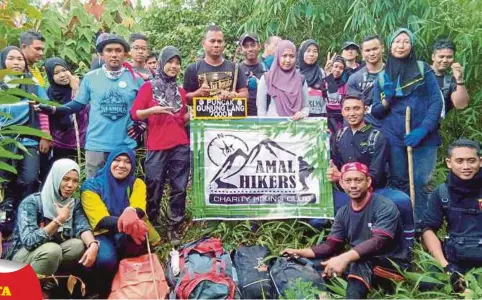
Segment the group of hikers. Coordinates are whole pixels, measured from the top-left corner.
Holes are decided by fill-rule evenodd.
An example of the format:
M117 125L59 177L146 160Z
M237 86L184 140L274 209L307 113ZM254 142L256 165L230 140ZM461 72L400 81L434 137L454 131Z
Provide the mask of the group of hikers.
M268 37L263 46L255 34L247 33L240 37L238 45L245 59L239 63L224 58L225 39L221 28L211 24L205 30L202 40L203 52L185 69L182 88L176 81L181 70L182 53L174 46L165 46L158 56L150 51L148 37L138 33L131 35L128 41L118 35L103 33L96 38L95 52L90 71L79 80L64 60L57 57L45 59L45 75L34 65L43 59L45 39L39 32L29 31L21 34L20 47L8 46L0 52L0 68L15 71L0 80L0 88L5 91L16 87L41 98L57 102L57 106L33 103L26 98L15 104L0 104L1 117L0 126L25 125L51 134L52 140L30 136L14 137L24 146L13 150L25 156L14 163L19 174L2 174L7 180L1 209L8 212L2 222L2 234L11 234L12 245L3 258L30 264L37 274L49 275L81 266L101 296L107 296L120 259L146 254L146 244L157 246L162 240L155 227L166 223L169 242L176 246L180 244L190 166L189 130L190 108L195 97L216 97L220 99L247 98L248 116L253 117L288 117L295 121L305 118L327 117L330 134L331 161L326 176L333 184L335 218L326 241L309 249L284 249L284 254L323 260L319 265L323 278L347 276L347 298L366 298L379 268L395 272L391 262L396 262L402 269L410 269L414 236L421 236L423 244L450 276L454 291L461 292L465 288L463 274L472 268L482 266L481 242L482 238L482 156L478 142L465 139L454 141L447 151L446 164L450 171L446 181L430 193L429 187L441 139L438 131L441 120L449 110L466 108L469 102L462 66L454 61L456 46L448 39L440 39L433 45L432 66L417 59L413 32L405 28L393 32L386 45L378 34L365 37L360 46L352 41L343 42L339 55L328 53L324 67L320 67L321 49L316 40L306 40L297 48L294 43L276 36ZM81 181L80 166L76 163L78 146L85 152L85 180L80 188L80 200L73 196ZM413 148L414 208L411 204L407 147ZM167 181L170 187L167 214L161 217L161 201ZM442 243L435 233L447 222L447 239ZM144 162L136 159L136 149L144 146L148 149ZM411 110L410 133L405 132L406 107ZM14 83L17 78L32 78L37 85ZM136 178L136 170L142 162L146 178ZM325 220L312 219L313 226L327 226ZM350 244L350 251L344 252L345 244ZM14 228L7 226L9 220L13 220Z

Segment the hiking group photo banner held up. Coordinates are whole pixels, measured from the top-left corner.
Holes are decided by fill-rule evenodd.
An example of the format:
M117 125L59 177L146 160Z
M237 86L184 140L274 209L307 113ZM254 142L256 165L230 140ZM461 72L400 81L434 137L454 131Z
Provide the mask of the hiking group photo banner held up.
M249 117L241 120L192 120L190 124L191 134L191 146L193 158L193 177L191 209L195 220L217 219L222 220L313 218L333 218L332 184L326 180L326 170L329 165L329 144L326 118L317 118L295 121L288 118L263 118Z

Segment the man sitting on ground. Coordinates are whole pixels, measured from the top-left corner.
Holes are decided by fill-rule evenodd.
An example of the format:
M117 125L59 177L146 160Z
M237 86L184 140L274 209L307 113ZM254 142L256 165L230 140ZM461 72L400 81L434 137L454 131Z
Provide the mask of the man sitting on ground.
M465 139L460 139L449 145L446 161L447 166L450 170L446 182L441 184L431 194L421 225L423 241L430 252L445 270L451 274L451 282L455 292L461 292L466 288L462 275L473 268L482 267L482 249L481 245L482 237L482 157L478 143ZM447 231L448 237L442 245L436 233L442 226L445 218L447 222Z
M327 259L321 263L323 270L323 277L328 278L342 276L346 270L348 283L346 291L346 299L352 299L366 298L375 275L390 274L392 279L402 279L402 277L388 269L393 269L392 261L398 264L402 269L409 266L411 255L403 237L402 226L402 219L399 211L392 201L377 194L373 194L371 188L372 180L366 165L357 162L345 164L342 168L341 184L350 198L350 203L344 206L337 212L333 226L326 242L311 248L301 249L285 249L282 253L308 258ZM340 254L343 250L346 243L350 244L351 250Z

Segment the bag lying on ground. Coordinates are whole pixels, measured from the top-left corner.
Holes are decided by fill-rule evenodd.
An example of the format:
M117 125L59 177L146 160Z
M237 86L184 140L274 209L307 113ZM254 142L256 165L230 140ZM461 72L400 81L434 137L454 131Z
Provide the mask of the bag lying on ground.
M313 266L313 264L309 259L294 257L278 257L272 262L269 273L277 293L279 297L286 297L285 292L291 288L295 288L297 279L306 282L311 282L313 288L319 289L320 291L324 289L324 282L321 276L321 273L316 271Z
M156 254L146 254L139 257L132 258L128 258L121 260L118 271L115 276L112 285L112 290L108 299L165 299L169 293L169 288L167 284L162 266Z
M253 246L247 247L243 246L232 252L233 261L239 280L238 285L243 299L271 299L277 296L277 294L272 284L267 265L263 261L269 254L269 248L262 246Z
M214 238L204 238L197 241L183 245L179 250L179 274L175 275L171 267L172 263L168 262L168 280L173 290L171 294L171 298L184 299L232 299L237 298L238 294L236 284L237 278L236 271L233 266L229 253L223 247L221 240Z

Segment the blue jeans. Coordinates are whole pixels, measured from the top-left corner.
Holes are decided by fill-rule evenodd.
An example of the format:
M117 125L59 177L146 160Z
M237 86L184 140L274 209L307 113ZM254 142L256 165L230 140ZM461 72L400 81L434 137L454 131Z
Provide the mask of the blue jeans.
M427 204L429 193L428 189L431 178L431 176L436 164L437 152L437 146L426 146L422 147L417 147L413 148L413 173L415 193L415 221L417 225L422 217ZM405 147L390 146L390 186L396 189L400 190L409 195L409 186L408 163L407 152Z
M167 150L148 151L145 163L145 169L146 175L145 180L147 188L147 214L151 222L156 223L160 208L160 204L163 193L165 180L168 178L171 190L169 197L169 206L167 216L167 220L169 227L173 228L179 226L184 219L187 183L190 169L190 150L188 145L180 145Z
M14 200L14 206L17 207L24 198L38 191L39 185L40 156L40 155L38 147L26 147L29 153L24 153L20 150L17 152L25 157L16 163L17 175L7 185L5 198L10 198Z

